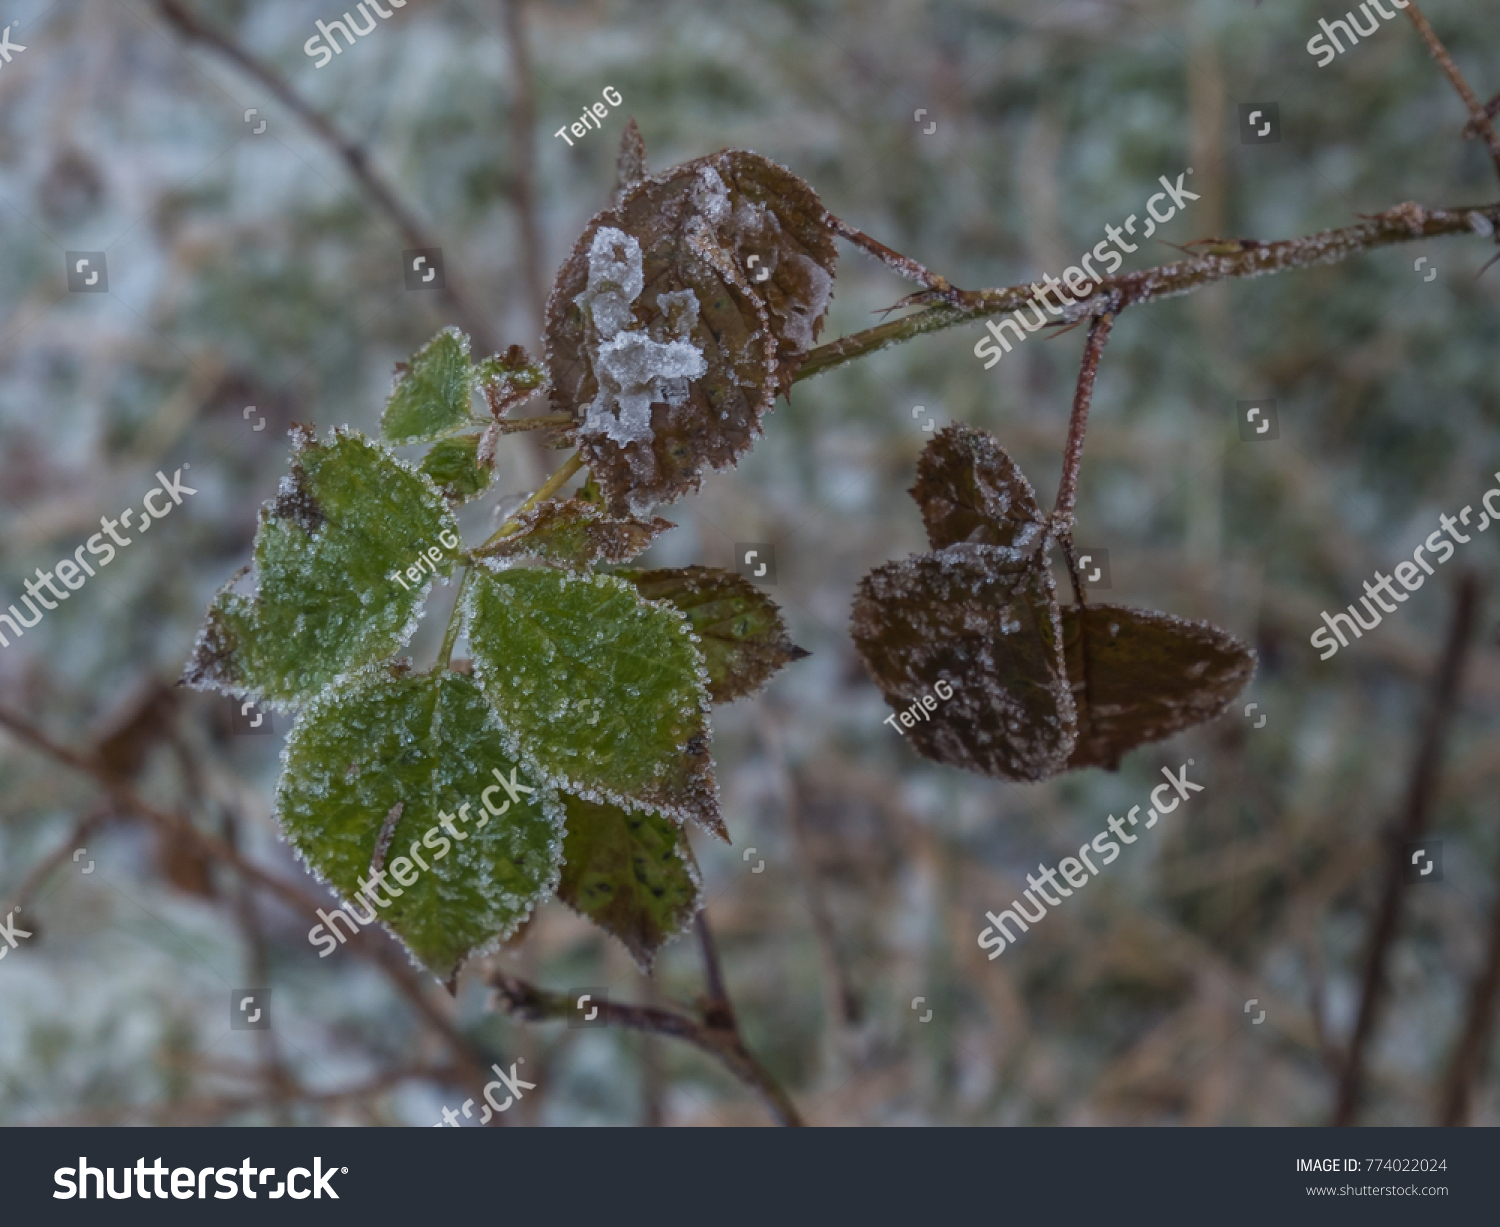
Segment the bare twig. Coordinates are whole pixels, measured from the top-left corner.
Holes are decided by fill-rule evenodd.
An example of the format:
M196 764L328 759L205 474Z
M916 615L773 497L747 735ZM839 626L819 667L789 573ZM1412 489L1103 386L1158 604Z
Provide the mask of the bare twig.
M1063 472L1053 514L1054 523L1063 530L1071 532L1087 421L1100 360L1114 321L1113 315L1106 313L1097 317L1091 325L1082 361L1073 404L1064 456Z
M1483 1071L1485 1056L1500 994L1500 890L1498 889L1493 909L1486 959L1482 970L1473 983L1465 1026L1445 1078L1438 1123L1445 1126L1468 1125L1472 1090ZM1497 861L1496 884L1500 889L1500 859Z
M545 325L547 289L542 267L543 241L537 218L535 160L535 90L525 26L524 0L502 0L515 89L512 107L512 138L515 169L515 202L520 225L524 275L531 306L539 329Z
M1433 56L1463 101L1471 116L1470 124L1466 131L1473 130L1475 134L1483 136L1489 148L1498 173L1500 173L1500 137L1491 121L1492 114L1478 99L1414 0L1408 0L1407 14L1426 42Z
M779 1123L793 1127L804 1124L789 1096L745 1047L736 1030L713 1025L708 1018L701 1022L678 1012L655 1007L603 1002L598 1004L607 1024L681 1039L719 1060L738 1080L758 1094ZM513 1017L529 1022L572 1017L572 1003L567 995L548 992L517 978L497 973L490 982L498 992L502 1008Z
M1339 262L1354 255L1402 242L1466 233L1491 237L1500 225L1500 204L1432 211L1410 201L1352 226L1289 240L1261 244L1232 252L1212 252L1190 259L1107 279L1089 299L1068 303L1058 323L1068 323L1107 312L1116 313L1123 305L1143 303L1189 293L1214 283ZM942 303L812 349L795 375L794 382L812 378L887 347L926 334L1023 307L1035 294L1029 284L996 289L959 292L961 307Z
M129 784L89 757L58 744L18 714L0 706L0 727L49 757L91 778L124 811L133 813L190 842L201 853L225 863L255 886L277 897L297 915L314 916L325 901L243 859L238 851L222 840L204 834L181 814L158 808L141 797ZM380 965L400 992L452 1048L476 1086L485 1080L486 1057L431 1000L426 989L409 964L403 952L381 934L367 929L350 938L350 946Z
M1332 1124L1345 1127L1354 1124L1363 1089L1367 1048L1373 1034L1386 988L1386 966L1397 931L1406 881L1405 846L1423 836L1437 788L1445 743L1457 705L1463 665L1469 648L1480 588L1473 572L1465 572L1457 583L1453 615L1443 657L1434 681L1431 706L1413 766L1400 825L1388 833L1386 873L1382 896L1371 932L1364 968L1360 1009L1343 1068Z
M208 46L261 83L338 155L369 198L396 226L406 244L412 248L435 248L441 246L381 174L373 167L366 149L343 134L278 75L221 32L201 22L177 0L155 0L164 19L185 38ZM497 353L502 349L485 316L472 307L456 285L455 270L460 261L449 260L445 269L445 288L440 291L481 353Z

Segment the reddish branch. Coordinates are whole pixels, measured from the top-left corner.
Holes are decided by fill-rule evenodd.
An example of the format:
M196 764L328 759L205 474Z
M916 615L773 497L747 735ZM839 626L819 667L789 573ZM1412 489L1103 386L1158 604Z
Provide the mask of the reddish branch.
M1483 1070L1486 1052L1500 996L1500 860L1497 860L1496 884L1497 892L1493 910L1486 959L1482 970L1472 987L1465 1029L1455 1050L1442 1093L1439 1123L1445 1126L1460 1126L1468 1124L1471 1093Z
M756 1093L781 1125L798 1126L804 1124L793 1101L744 1044L719 971L717 954L701 912L696 927L704 951L709 993L702 1004L701 1019L660 1007L604 1002L598 1004L605 1024L683 1040L717 1059L736 1079ZM549 992L516 977L498 973L491 980L504 1010L513 1017L525 1021L573 1018L575 1005L566 994Z
M1494 113L1481 104L1414 0L1409 0L1406 12L1427 44L1434 58L1469 110L1472 119L1464 132L1483 136L1489 148L1498 173L1500 173L1500 137L1491 121Z
M1410 778L1404 810L1399 825L1388 833L1385 881L1365 960L1360 1008L1344 1065L1332 1124L1345 1127L1354 1123L1364 1087L1366 1056L1387 988L1387 963L1398 929L1407 871L1406 847L1423 836L1438 787L1444 748L1457 704L1464 662L1469 649L1480 587L1474 573L1464 573L1458 582L1453 616L1441 664L1435 678L1429 718L1425 724Z

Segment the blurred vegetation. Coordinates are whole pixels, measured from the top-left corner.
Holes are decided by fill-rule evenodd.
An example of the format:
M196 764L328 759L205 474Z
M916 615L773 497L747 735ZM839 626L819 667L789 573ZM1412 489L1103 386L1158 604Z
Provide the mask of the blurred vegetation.
M1493 246L1476 237L1400 248L1125 311L1105 352L1083 468L1077 541L1110 549L1114 599L1216 621L1258 646L1260 730L1237 713L1124 763L1035 786L1003 785L927 764L899 742L847 639L848 602L864 571L924 546L909 486L926 419L990 429L1048 498L1059 469L1082 332L1021 346L985 373L966 325L798 385L746 462L665 513L679 523L643 565L732 565L735 542L774 542L781 602L797 643L813 651L754 698L714 712L730 849L696 839L728 983L748 1041L816 1124L1323 1124L1332 1108L1335 1053L1352 1029L1385 832L1400 810L1461 565L1492 581L1433 815L1446 880L1409 892L1363 1121L1430 1123L1496 896L1500 652L1494 641L1494 541L1479 537L1382 626L1326 663L1306 643L1318 620L1486 488L1500 465L1500 270L1475 281ZM0 702L77 749L129 728L137 789L319 895L268 818L279 738L233 735L229 699L171 690L211 593L249 557L257 510L286 468L290 422L375 430L393 367L455 318L439 297L402 288L402 236L337 159L261 82L173 32L152 3L18 0L20 54L0 70L0 591L5 602L168 472L188 462L199 495L0 655ZM1136 3L530 0L523 12L534 85L535 215L548 279L591 214L609 202L620 128L634 115L655 169L723 147L753 148L804 175L834 212L968 289L1057 275L1189 165L1201 196L1159 236L1291 238L1412 200L1435 206L1494 200L1493 166L1409 21L1393 21L1322 70L1304 49L1323 6L1223 0ZM466 1097L440 1037L379 968L347 949L320 961L304 937L311 920L265 898L251 917L234 877L108 804L87 781L9 738L0 741L0 901L92 814L87 877L65 855L22 913L34 935L0 965L0 1121L431 1124ZM501 0L411 3L320 71L300 48L329 9L313 0L189 6L300 92L368 155L443 249L447 268L502 343L538 344L518 205L528 177L513 123L520 91ZM763 1108L697 1051L631 1034L518 1024L495 1014L478 965L451 1004L459 1026L489 1059L524 1057L534 1091L502 1123L761 1123ZM1039 862L1055 863L1190 754L1209 788L993 963L975 945L985 910L1007 906ZM492 965L555 989L605 985L616 1000L693 1000L703 976L691 941L674 944L650 985L617 947L555 902ZM1500 40L1482 7L1433 1L1429 17L1482 98L1500 88ZM846 246L825 339L868 326L911 288ZM559 457L509 439L493 494L463 513L471 529L539 484ZM272 984L274 1038L228 1028L232 988ZM67 294L63 251L108 251L109 294ZM625 102L574 148L550 135L609 85ZM1234 401L1276 397L1281 439L1240 443ZM1281 143L1238 144L1238 103L1278 102ZM1474 1098L1474 1122L1500 1124L1500 1076L1492 1060ZM432 659L452 590L436 596L412 655ZM1167 262L1179 253L1150 239L1125 267Z

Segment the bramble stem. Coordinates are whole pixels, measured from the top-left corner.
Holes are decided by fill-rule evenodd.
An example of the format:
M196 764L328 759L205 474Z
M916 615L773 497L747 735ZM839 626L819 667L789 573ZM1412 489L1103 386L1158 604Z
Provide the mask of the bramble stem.
M1490 114L1472 90L1414 0L1408 0L1407 14L1427 44L1434 58L1469 110L1473 129L1486 140L1498 173L1500 173L1500 137L1491 121Z
M1097 317L1092 323L1082 359L1065 448L1063 471L1053 514L1053 521L1071 533L1087 421L1102 351L1112 328L1115 316L1106 313Z
M1432 210L1409 201L1352 226L1288 240L1259 244L1233 253L1212 253L1107 279L1089 299L1068 303L1057 324L1066 324L1107 312L1116 313L1121 307L1185 294L1218 282L1343 261L1354 255L1402 242L1467 233L1492 237L1500 227L1500 204ZM926 334L1024 307L1035 293L1029 284L995 289L957 292L962 306L939 304L814 348L799 368L792 382L810 379L895 344Z

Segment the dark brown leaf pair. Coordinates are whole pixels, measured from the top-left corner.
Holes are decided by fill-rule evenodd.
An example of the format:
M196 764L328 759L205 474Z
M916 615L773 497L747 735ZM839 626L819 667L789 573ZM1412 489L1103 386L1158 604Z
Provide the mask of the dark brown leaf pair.
M634 129L627 131L616 206L593 217L558 275L547 312L547 351L555 407L574 416L580 453L598 481L612 514L639 514L698 489L704 469L731 467L752 445L778 390L785 391L816 336L831 296L836 254L826 213L812 188L789 171L753 153L726 150L645 178L644 147Z
M933 760L1003 779L1032 782L1091 765L1115 769L1125 752L1218 716L1250 679L1255 654L1232 635L1208 624L1117 605L1058 606L1050 567L1048 527L1026 478L989 434L957 425L934 437L919 462L916 497L935 552L887 564L865 576L855 601L852 631L857 648L917 750ZM938 684L952 686L951 698L944 700Z

